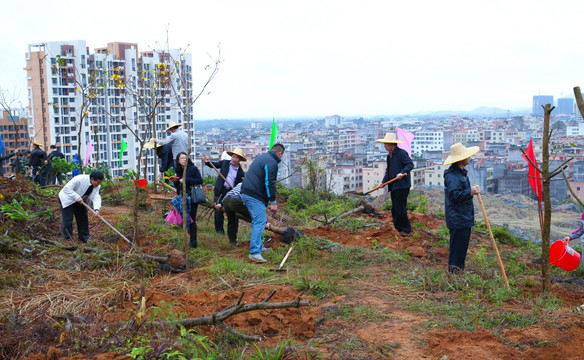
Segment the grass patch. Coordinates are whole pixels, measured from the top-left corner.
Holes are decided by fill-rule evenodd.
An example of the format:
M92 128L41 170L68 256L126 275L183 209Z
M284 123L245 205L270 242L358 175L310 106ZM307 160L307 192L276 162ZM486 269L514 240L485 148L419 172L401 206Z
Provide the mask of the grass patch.
M348 305L340 305L335 307L330 311L327 312L327 318L332 319L336 319L345 321L350 322L359 322L366 321L376 323L380 323L389 320L391 317L387 314L381 313L373 307L366 305L362 305L358 306Z

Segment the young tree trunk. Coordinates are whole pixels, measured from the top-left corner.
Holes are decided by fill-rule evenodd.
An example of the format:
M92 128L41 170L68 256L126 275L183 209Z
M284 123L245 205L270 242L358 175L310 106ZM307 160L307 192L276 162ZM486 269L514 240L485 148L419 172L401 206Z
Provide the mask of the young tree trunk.
M550 104L546 104L544 107L544 122L542 148L542 187L544 206L543 222L542 243L542 289L544 293L549 293L551 289L550 276L549 254L550 240L551 211L550 194L549 148L550 134L550 115L554 107Z

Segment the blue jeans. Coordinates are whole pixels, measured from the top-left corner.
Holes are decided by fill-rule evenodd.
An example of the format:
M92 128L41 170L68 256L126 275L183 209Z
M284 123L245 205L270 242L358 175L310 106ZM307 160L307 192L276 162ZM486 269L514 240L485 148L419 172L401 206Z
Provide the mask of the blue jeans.
M247 195L241 194L241 199L248 209L251 216L252 223L251 224L252 229L251 233L250 244L250 255L255 255L261 253L262 243L261 237L267 221L266 211L266 207L264 202Z

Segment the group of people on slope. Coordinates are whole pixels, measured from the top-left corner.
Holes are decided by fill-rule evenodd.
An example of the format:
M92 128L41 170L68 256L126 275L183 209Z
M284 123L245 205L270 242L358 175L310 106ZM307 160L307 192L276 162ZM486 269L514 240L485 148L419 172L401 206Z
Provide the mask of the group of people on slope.
M58 158L64 159L65 157L55 144L50 146L51 151L48 155L41 147L44 145L36 141L32 141L31 144L33 148L31 152L28 150L19 154L23 157L19 157L13 161L12 166L15 170L16 173L25 173L25 168L30 168L31 170L29 174L32 178L33 182L41 186L58 184L62 184L62 174L51 172L52 163L53 159ZM2 161L17 155L17 153L11 153L1 158Z
M278 210L276 200L276 182L279 164L285 150L283 144L275 144L268 152L257 157L250 166L246 175L241 167L241 163L247 161L240 148L228 152L232 159L213 162L205 155L203 160L207 166L215 168L219 174L214 187L215 217L215 229L217 233L224 234L224 221L223 212L227 213L228 222L227 233L231 244L237 245L238 219L236 213L251 218L251 230L249 258L257 262L266 262L261 253L270 250L262 245L262 232L268 225L266 207L274 213ZM450 272L455 273L464 269L474 217L473 196L481 193L478 185L471 186L465 167L470 163L470 158L480 150L476 145L468 148L459 143L451 145L451 152L443 165L452 165L444 171L445 197L445 216L450 235L448 267ZM385 137L375 141L383 143L388 153L386 160L387 164L383 183L393 180L387 185L391 195L392 205L391 209L394 227L403 236L409 236L412 230L407 214L407 200L411 184L411 172L414 164L408 153L397 145L403 143L392 133L387 133ZM99 188L104 175L97 171L87 175L75 176L59 193L63 219L63 235L67 238L71 238L73 217L77 220L79 240L86 242L89 238L86 207L82 203L91 204L93 211L98 213L101 206ZM182 183L186 182L187 194L191 193L192 186L204 183L200 172L189 157L188 141L187 134L180 129L181 125L171 122L167 130L172 133L167 140L152 139L153 146L171 145L171 152L177 154L173 165L177 176L170 179L176 183L177 195L182 194ZM191 203L188 211L194 222L189 226L190 246L196 248L198 244L196 219L198 204ZM186 176L183 180L183 171L186 166Z

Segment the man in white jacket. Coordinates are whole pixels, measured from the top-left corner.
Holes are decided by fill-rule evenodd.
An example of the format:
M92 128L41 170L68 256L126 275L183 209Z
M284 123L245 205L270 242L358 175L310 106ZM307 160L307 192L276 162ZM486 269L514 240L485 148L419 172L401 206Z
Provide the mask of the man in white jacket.
M83 204L84 202L92 208L95 214L98 214L101 207L101 198L99 193L100 185L104 178L103 172L95 171L88 175L84 174L73 177L63 188L59 193L59 199L63 221L62 232L66 240L72 239L73 229L73 216L77 221L78 237L80 241L87 243L90 235L89 231L88 216L87 209Z

